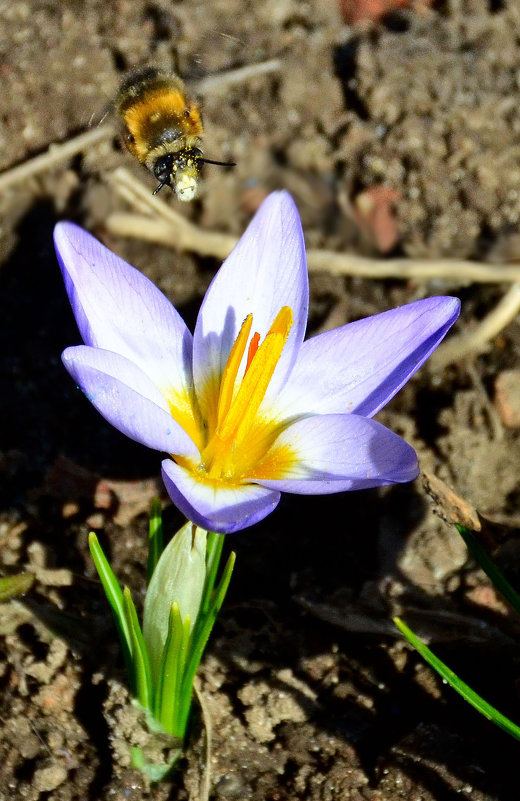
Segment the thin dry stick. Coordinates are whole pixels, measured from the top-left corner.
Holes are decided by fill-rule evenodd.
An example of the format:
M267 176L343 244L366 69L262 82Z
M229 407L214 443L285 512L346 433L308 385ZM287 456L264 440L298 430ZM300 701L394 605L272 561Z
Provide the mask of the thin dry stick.
M256 77L281 71L281 61L278 59L272 59L267 61L246 65L243 67L221 73L217 75L205 77L193 85L197 94L203 95L221 88L227 88L235 84L242 84Z
M51 144L47 151L23 163L9 169L0 174L0 192L4 191L10 187L25 182L30 178L42 172L50 169L94 145L109 138L114 132L107 126L98 126L62 143Z
M452 337L449 341L439 347L431 356L428 362L430 370L441 370L449 364L455 363L471 355L477 355L487 350L490 346L490 341L495 337L516 318L520 311L520 283L514 283L494 308L473 330L468 333Z
M190 251L223 259L229 254L237 241L236 237L216 232L204 231L189 221L158 197L151 194L150 189L125 168L117 168L110 177L110 181L117 193L131 205L142 210L147 209L153 216L114 213L104 222L108 230L116 235L127 236L167 245L176 249Z
M222 260L227 257L237 242L237 237L216 232L203 232L186 220L173 226L171 222L153 218L140 214L112 213L105 221L105 227L111 233L118 236L129 237L164 245L179 251L193 252L203 256L211 256Z
M201 784L198 801L208 801L210 792L211 778L211 763L212 741L212 727L211 718L207 708L198 677L195 677L193 686L196 697L200 707L205 731L205 764L204 775Z
M474 283L512 283L520 281L520 267L504 265L489 265L482 263L448 259L434 260L419 260L403 259L379 260L337 253L324 250L312 250L307 251L309 269L318 272L324 271L338 275L346 275L377 279L395 278L409 280L429 281L433 279L442 279L461 284Z
M150 189L124 168L118 168L112 175L110 179L118 194L142 212L147 209L153 216L119 213L111 214L106 223L111 233L151 241L181 250L187 250L221 259L225 258L237 242L236 236L210 231L206 231L191 223L160 198L151 194ZM422 260L414 261L406 259L378 260L323 250L309 249L306 254L310 271L377 279L393 278L425 281L442 278L459 283L520 283L520 266L512 265L488 264L458 260Z

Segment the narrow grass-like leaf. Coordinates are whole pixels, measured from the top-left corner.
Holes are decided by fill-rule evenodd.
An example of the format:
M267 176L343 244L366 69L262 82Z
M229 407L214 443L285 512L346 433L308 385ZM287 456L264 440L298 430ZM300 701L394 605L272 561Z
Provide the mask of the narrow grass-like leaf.
M464 541L470 553L490 579L495 587L504 597L509 602L516 612L520 614L520 595L512 586L497 566L474 534L469 530L460 524L456 524L456 527Z
M212 600L214 588L221 557L225 536L214 532L208 532L207 540L206 569L206 577L201 604L201 614L206 615Z
M514 723L487 702L464 682L449 668L398 618L394 617L394 623L406 638L432 668L455 690L470 704L489 720L520 741L520 727Z
M169 633L171 629L172 636L167 651L165 645L164 662L166 675L162 685L161 698L158 716L159 721L167 732L183 742L185 737L188 717L184 715L184 710L187 704L188 712L191 701L191 687L188 688L188 699L183 699L184 687L183 676L190 644L191 628L191 621L188 615L182 622L179 608L177 604L172 604Z
M223 571L222 577L216 590L211 604L205 615L200 614L192 635L189 658L184 673L183 684L181 695L183 707L179 714L180 719L187 720L191 699L192 687L195 675L214 624L227 592L237 555L233 551L229 557Z
M148 570L148 583L149 583L164 548L162 518L162 508L160 498L154 498L151 503L150 511L149 530Z
M182 646L178 662L178 683L176 697L174 700L173 717L171 732L174 736L180 737L184 740L188 722L192 698L193 675L190 681L186 679L186 666L190 664L189 654L191 657L191 638L192 630L190 618L186 617L183 623L183 637Z
M134 690L136 696L141 705L153 712L153 694L150 665L148 654L139 623L136 610L129 589L125 587L123 594L126 621L128 625L132 642Z
M120 640L127 672L130 678L133 674L132 659L132 639L126 617L122 590L106 558L96 535L91 531L88 541L89 548L106 596L113 613Z
M171 606L167 636L162 655L158 674L159 678L159 683L156 689L155 710L155 716L167 731L171 731L173 716L172 708L176 700L179 681L179 658L182 647L183 633L183 626L178 603L174 602Z
M35 578L34 574L30 573L23 573L0 578L0 603L8 600L12 597L23 594L31 588L34 582Z
M213 601L205 616L200 614L193 632L190 650L190 658L186 673L186 681L188 681L188 673L191 673L191 683L200 662L205 647L209 638L212 629L225 597L230 581L236 558L235 552L231 552L226 564L219 584L214 595Z

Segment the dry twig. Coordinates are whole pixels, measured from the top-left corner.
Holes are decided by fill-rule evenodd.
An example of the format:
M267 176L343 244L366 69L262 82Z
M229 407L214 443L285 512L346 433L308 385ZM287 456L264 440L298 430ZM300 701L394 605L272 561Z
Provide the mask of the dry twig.
M270 60L246 65L242 67L206 77L195 83L194 87L196 94L203 95L221 89L226 89L235 84L241 84L257 77L281 71L282 62L278 59L272 59Z
M225 258L237 242L237 237L212 231L206 231L191 223L159 197L153 197L149 188L124 168L119 168L111 175L111 181L118 194L141 211L140 215L134 214L114 213L107 219L107 228L116 235L129 236L154 242L178 249L187 250L202 255L210 255L220 259ZM520 266L481 263L446 259L441 260L373 259L324 250L308 249L307 256L309 270L313 272L327 272L332 274L377 279L392 279L427 281L434 279L446 279L453 283L520 283Z
M51 144L46 152L30 159L5 171L0 174L0 192L18 184L23 183L40 173L52 168L83 151L109 138L114 134L109 126L100 126L85 132L62 143Z
M491 347L490 342L514 320L520 311L520 283L514 283L493 309L472 331L453 337L436 350L431 356L428 362L429 369L438 371L450 364L458 362L470 356L475 356L487 351Z
M205 733L205 764L204 775L201 781L201 785L197 801L208 801L210 792L211 780L211 763L212 741L212 727L211 718L200 685L199 677L195 677L193 686L195 694L201 710L202 717Z

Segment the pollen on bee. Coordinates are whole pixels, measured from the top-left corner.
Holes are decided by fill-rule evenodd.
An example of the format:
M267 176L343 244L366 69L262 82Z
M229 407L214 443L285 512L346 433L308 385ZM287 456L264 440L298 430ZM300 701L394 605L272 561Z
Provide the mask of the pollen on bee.
M198 187L198 182L195 176L188 174L184 174L181 172L176 179L174 186L174 190L179 200L186 201L191 201L196 196Z

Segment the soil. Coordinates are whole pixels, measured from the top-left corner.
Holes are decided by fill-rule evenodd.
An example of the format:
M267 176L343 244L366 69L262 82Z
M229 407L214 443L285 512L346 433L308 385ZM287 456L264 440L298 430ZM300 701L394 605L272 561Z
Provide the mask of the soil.
M342 24L339 4L290 0L212 0L86 0L82 3L0 1L0 169L7 169L82 131L102 112L126 69L145 62L173 68L192 79L277 57L281 69L204 97L207 157L237 160L233 171L208 167L200 199L179 209L200 226L239 234L268 190L290 189L301 212L308 245L369 255L382 252L413 257L519 258L516 232L520 211L520 8L516 0L450 0L390 14L378 23ZM390 620L398 611L462 677L512 719L519 721L520 626L468 555L455 529L439 519L419 480L410 486L320 498L287 497L265 522L228 540L238 556L233 582L198 675L206 718L211 722L210 799L337 801L516 801L518 745L460 700L405 646ZM128 698L115 630L88 552L87 533L95 529L121 582L129 585L139 605L143 599L148 502L159 489L157 457L108 427L80 394L60 364L60 352L79 340L53 253L52 228L57 219L76 219L151 277L174 302L190 325L218 263L132 240L114 240L102 227L108 212L124 208L105 179L116 166L126 165L154 190L154 182L121 151L116 137L0 195L1 482L0 533L2 575L30 569L36 576L35 588L23 598L0 605L0 800L201 799L208 754L197 706L185 759L170 781L153 787L129 767L125 741L138 724ZM486 353L434 374L423 368L378 418L415 445L424 469L436 474L501 527L496 557L513 582L520 583L520 423L512 411L520 391L520 325L515 320ZM432 294L454 292L464 303L458 330L472 328L499 300L504 288L443 282L368 281L324 275L311 277L310 333ZM384 201L384 232L358 201L368 194ZM167 530L177 530L182 518L164 499Z

